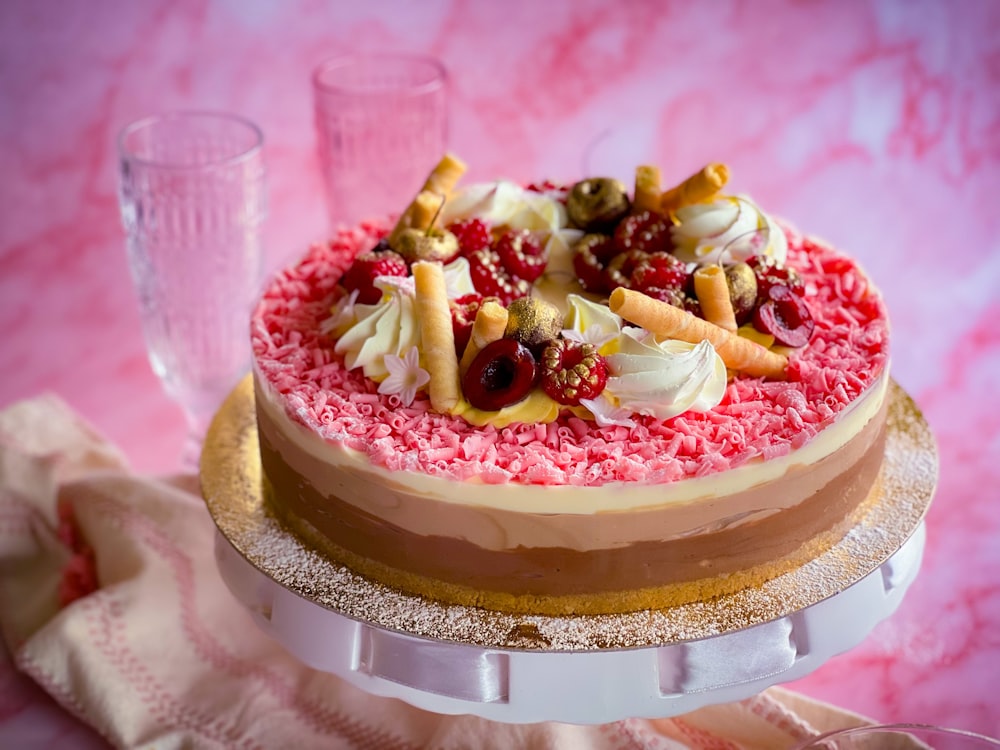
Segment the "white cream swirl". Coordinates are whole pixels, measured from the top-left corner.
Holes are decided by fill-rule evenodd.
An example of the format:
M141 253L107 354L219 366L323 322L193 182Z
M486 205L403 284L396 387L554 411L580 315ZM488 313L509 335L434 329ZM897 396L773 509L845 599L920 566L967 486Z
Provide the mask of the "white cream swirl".
M695 345L675 340L657 342L653 334L645 334L640 340L625 332L619 339L619 353L607 355L610 375L605 392L617 400L620 407L639 414L651 416L663 420L690 411L706 412L721 402L727 385L727 374L724 362L709 342L705 341Z
M559 201L547 195L525 189L510 181L500 180L492 183L473 184L457 191L450 196L442 211L441 223L446 225L455 221L472 217L480 218L494 226L504 226L515 229L524 229L550 233L559 231L567 226L568 220L565 206Z
M390 354L402 357L412 346L420 350L421 339L414 299L414 285L412 277L379 277L373 284L383 292L381 300L373 305L353 304L354 323L340 336L335 347L336 352L344 356L346 366L350 369L361 367L365 375L375 381L382 381L390 374L385 364L385 357ZM459 258L443 268L449 300L475 291L469 271L468 260Z
M569 310L564 323L563 337L594 344L609 363L609 377L603 395L604 404L596 398L593 403L583 403L601 423L624 424L620 416L614 416L613 408L664 419L689 411L707 411L721 402L727 383L727 371L721 358L707 340L696 345L674 340L657 341L654 336L641 329L622 325L622 319L607 308L577 295L568 295Z
M446 226L455 221L477 217L493 226L528 230L538 235L545 244L545 250L548 260L546 271L549 275L556 273L565 281L576 279L572 267L572 245L584 234L581 230L570 228L564 203L547 194L528 190L508 180L499 180L495 182L474 184L457 191L450 196L442 211L441 223Z
M754 255L767 255L781 262L785 261L787 250L787 240L782 229L747 196L723 196L710 203L694 204L680 209L674 214L679 223L671 228L676 257L687 263L709 264L744 260Z
M563 336L574 341L595 344L602 353L608 349L607 345L618 337L622 331L622 318L612 311L605 305L595 303L577 294L569 294L566 299L569 308L564 320Z

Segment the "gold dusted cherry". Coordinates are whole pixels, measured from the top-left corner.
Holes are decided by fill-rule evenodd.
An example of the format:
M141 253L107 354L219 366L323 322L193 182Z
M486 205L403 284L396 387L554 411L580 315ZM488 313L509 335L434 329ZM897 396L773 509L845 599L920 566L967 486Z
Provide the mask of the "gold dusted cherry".
M736 262L725 267L725 276L728 287L734 315L737 323L741 324L747 321L755 308L758 291L756 276L752 268L746 262Z
M399 253L409 264L419 261L426 261L448 263L458 255L459 247L457 237L451 232L445 229L433 228L428 230L409 228L401 231L394 240L391 248Z
M588 232L608 231L629 212L631 204L625 185L614 178L590 178L574 184L567 198L567 211L570 221L576 226Z
M554 304L532 297L522 297L511 302L508 306L508 319L504 337L516 339L530 348L536 347L558 337L563 327L563 316Z

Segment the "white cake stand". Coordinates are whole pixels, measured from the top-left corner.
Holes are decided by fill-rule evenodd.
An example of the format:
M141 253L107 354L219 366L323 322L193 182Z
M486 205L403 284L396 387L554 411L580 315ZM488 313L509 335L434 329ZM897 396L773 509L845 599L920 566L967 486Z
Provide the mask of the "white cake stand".
M526 723L550 720L581 724L604 723L630 717L666 717L680 715L707 705L745 699L775 684L798 679L822 665L826 660L859 644L875 625L893 613L919 570L926 534L922 523L915 534L877 569L841 593L773 621L713 637L656 647L588 651L552 652L485 648L418 637L357 621L298 596L252 566L220 533L217 537L216 556L224 581L262 629L308 666L337 675L369 693L400 699L419 708L442 714L470 714L497 721Z
M937 455L933 437L919 410L897 384L890 391L885 458L874 493L852 519L853 526L838 543L809 562L777 578L707 601L627 614L554 617L518 615L429 601L379 585L312 551L277 522L264 503L251 382L246 380L231 394L209 429L202 458L201 481L206 504L217 526L216 557L224 581L260 627L306 665L336 675L372 694L397 698L423 709L444 714L469 714L504 722L558 721L583 724L680 715L707 705L744 699L778 683L798 679L862 641L878 623L894 612L918 572L925 543L924 517L937 483Z

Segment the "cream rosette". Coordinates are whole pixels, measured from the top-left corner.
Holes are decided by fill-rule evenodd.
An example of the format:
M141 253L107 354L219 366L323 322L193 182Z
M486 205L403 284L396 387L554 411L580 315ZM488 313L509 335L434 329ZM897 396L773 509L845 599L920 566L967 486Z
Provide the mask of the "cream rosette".
M362 368L365 375L378 383L390 374L385 363L386 354L404 357L411 347L421 348L420 326L414 303L414 283L412 277L385 277L375 279L375 286L383 292L381 300L373 305L347 303L352 310L335 309L334 318L353 318L353 322L338 339L334 350L343 356L348 369ZM470 275L468 260L459 258L444 267L444 272L448 298L453 299L475 291Z
M754 255L765 255L784 263L787 253L787 241L783 230L749 198L742 196L721 196L710 203L696 203L676 210L675 217L678 222L671 230L676 256L684 262L702 265L742 261Z
M566 317L563 336L572 340L594 344L607 361L609 372L606 388L600 397L583 403L601 424L629 424L628 414L637 414L666 419L688 411L708 411L722 401L727 383L727 372L723 360L707 340L696 345L674 340L657 341L653 335L641 329L622 325L622 318L603 305L597 304L577 295L568 295L569 311Z
M544 239L546 252L549 259L547 271L560 270L572 274L571 247L584 233L580 230L568 227L568 219L565 205L549 195L529 190L507 180L500 180L495 182L470 185L453 193L442 210L441 223L445 226L453 222L474 217L483 220L493 227L506 227L512 229L524 229L538 234Z

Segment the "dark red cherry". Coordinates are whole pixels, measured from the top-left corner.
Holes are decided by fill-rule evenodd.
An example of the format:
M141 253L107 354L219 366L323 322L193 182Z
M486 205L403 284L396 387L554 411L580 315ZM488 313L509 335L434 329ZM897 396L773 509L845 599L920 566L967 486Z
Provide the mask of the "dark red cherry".
M535 385L537 370L536 360L528 348L516 340L504 338L488 344L473 360L462 381L464 395L475 408L487 411L495 411L518 402L525 398Z
M746 263L753 271L756 278L758 294L757 300L760 305L767 299L768 290L777 286L783 286L788 288L794 293L800 296L804 296L805 290L803 279L796 270L768 256L757 255L747 259Z
M804 300L786 286L772 286L767 292L768 298L758 306L754 314L753 323L757 330L774 336L776 343L795 348L805 346L809 341L815 328L815 322Z

